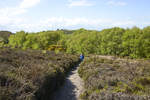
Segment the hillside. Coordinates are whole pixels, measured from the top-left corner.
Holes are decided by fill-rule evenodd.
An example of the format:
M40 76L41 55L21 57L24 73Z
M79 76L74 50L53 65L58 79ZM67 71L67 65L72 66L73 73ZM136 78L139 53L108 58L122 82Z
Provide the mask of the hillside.
M78 58L76 55L62 54L63 53L56 54L53 52L48 52L37 50L28 50L26 51L15 49L1 48L0 51L0 100L46 100L50 99L52 94L63 82L65 78L67 72L74 66L78 63Z

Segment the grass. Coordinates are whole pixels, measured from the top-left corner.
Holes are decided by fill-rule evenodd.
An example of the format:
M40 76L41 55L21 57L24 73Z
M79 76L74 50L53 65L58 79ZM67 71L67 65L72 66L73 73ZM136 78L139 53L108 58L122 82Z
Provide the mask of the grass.
M64 80L65 76L70 69L77 64L79 60L77 56L68 54L60 53L57 54L53 52L36 50L29 50L25 51L16 49L2 48L0 48L0 100L50 100L54 91L61 85L62 85Z

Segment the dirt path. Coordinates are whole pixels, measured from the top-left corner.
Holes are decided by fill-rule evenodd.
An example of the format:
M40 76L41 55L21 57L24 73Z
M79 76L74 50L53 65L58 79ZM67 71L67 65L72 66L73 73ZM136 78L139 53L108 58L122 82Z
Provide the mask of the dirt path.
M80 94L83 90L83 82L81 78L79 77L78 72L78 67L74 68L68 75L68 77L66 77L64 85L57 91L56 92L54 95L54 96L53 100L80 100L78 99Z

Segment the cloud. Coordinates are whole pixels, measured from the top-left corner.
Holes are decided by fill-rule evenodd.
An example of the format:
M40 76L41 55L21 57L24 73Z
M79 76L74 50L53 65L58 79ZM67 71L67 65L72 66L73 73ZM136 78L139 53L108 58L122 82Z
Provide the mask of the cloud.
M8 18L7 18L0 20L1 23L4 23L2 24L0 24L0 30L4 28L2 27L5 27L5 29L10 30L13 32L19 31L22 30L29 32L35 32L47 30L65 29L73 29L82 28L93 29L100 30L104 28L119 27L124 27L124 28L136 26L137 26L141 27L146 26L150 23L144 23L147 21L141 21L137 22L136 20L131 19L117 20L119 19L96 18L98 19L91 18L87 18L83 17L83 18L78 17L74 18L56 17L49 17L51 18L43 19L39 19L39 21L37 22L32 22L32 21L28 19L29 20L22 20L21 18L19 19L14 18L13 20ZM7 22L2 20L8 20L8 23L5 23ZM10 22L12 23L9 23Z
M133 24L131 21L125 21L127 20L123 21L119 21L119 22L115 20L107 19L100 19L102 18L96 19L82 18L71 18L57 17L52 17L50 18L49 18L45 20L41 20L40 23L46 24L59 25L66 26L66 27L70 26L79 25L103 25L101 24L106 25L104 24L109 25L116 25L114 24L119 25L121 25L130 24L128 23Z
M21 9L17 7L7 7L5 8L1 8L0 11L1 16L3 16L10 17L19 15L24 13L28 11L25 9Z
M23 22L24 19L17 16L24 13L28 11L25 9L19 9L16 7L10 7L8 8L1 8L0 11L0 15L1 13L0 18L0 26L10 26L12 24L17 24Z
M4 26L2 27L6 26L5 28L9 26L9 27L13 28L12 27L16 28L21 26L18 25L22 25L23 27L22 23L26 23L26 20L28 19L21 17L18 16L21 15L27 12L29 10L27 9L36 5L41 1L39 0L21 0L21 1L18 5L14 7L10 7L0 8L0 26Z
M10 18L18 15L26 13L28 10L28 8L32 7L36 5L41 1L39 0L22 0L22 2L18 5L15 7L10 7L0 8L0 15L1 13L0 17L10 17Z
M78 26L85 27L91 27L95 28L102 27L107 27L122 26L124 27L129 26L133 26L137 24L134 21L130 20L123 20L125 21L119 20L104 19L102 18L97 19L81 18L72 18L56 17L53 17L43 20L40 21L40 24L46 26L51 26L51 28L56 28L54 29L61 28L76 27L81 28Z
M128 4L126 2L120 1L116 1L110 0L112 1L108 1L107 4L107 5L114 6L126 6Z
M94 4L86 0L68 0L69 2L68 6L70 7L83 6L93 6Z
M34 6L40 3L40 0L23 0L20 4L20 8L29 8Z
M74 29L84 27L82 28L95 29L100 29L105 28L118 26L123 27L128 27L136 25L136 23L134 21L130 20L123 20L125 21L119 20L115 20L99 18L98 19L82 18L72 18L56 17L52 17L45 19L40 19L38 22L32 23L31 24L31 20L14 19L13 20L9 19L5 19L3 20L8 20L8 22L13 22L11 23L7 23L4 21L3 25L7 26L7 29L13 31L13 32L23 30L30 32L34 32L46 30L54 30L59 28L60 29ZM1 23L0 26L2 26Z

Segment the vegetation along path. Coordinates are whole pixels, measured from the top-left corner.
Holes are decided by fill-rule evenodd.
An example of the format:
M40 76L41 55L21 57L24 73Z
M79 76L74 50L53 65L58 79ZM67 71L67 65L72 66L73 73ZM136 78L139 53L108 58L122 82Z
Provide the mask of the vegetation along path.
M64 85L58 90L56 92L54 95L54 96L53 100L79 100L79 96L80 94L83 90L83 82L81 78L79 76L78 71L79 65L73 69L68 75L65 80Z

